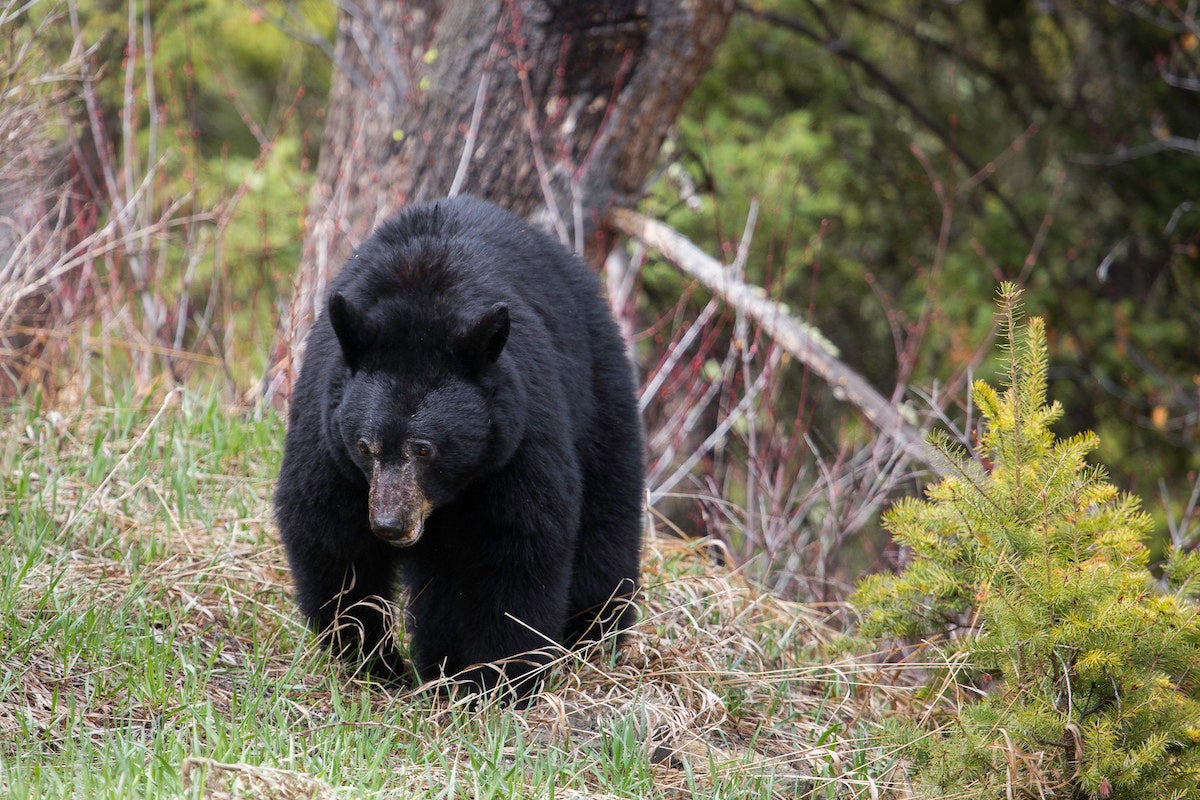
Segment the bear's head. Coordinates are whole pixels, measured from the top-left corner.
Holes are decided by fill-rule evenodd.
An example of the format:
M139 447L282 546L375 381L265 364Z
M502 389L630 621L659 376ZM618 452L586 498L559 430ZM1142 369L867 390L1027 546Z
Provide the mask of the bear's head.
M331 294L327 312L347 367L347 376L331 421L333 431L345 453L369 481L369 522L374 534L397 548L409 546L421 539L429 515L461 494L476 479L502 466L512 455L521 434L518 407L523 405L523 388L504 358L510 330L509 306L498 302L481 314L465 320L411 303L377 302L360 309L337 290Z

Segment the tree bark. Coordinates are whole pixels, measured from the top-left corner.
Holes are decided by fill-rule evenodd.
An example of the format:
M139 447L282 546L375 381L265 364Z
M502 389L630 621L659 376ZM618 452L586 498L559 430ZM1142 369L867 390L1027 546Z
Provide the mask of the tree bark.
M343 0L335 55L337 68L305 230L305 244L291 305L285 312L265 389L267 398L286 397L299 366L303 342L332 275L375 225L407 204L461 192L476 194L543 225L582 253L615 201L636 198L658 156L661 145L725 33L735 0L407 0Z

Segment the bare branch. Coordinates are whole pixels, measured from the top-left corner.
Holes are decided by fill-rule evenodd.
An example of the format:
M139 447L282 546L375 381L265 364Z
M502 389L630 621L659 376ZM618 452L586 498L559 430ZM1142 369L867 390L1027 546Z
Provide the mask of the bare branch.
M447 196L456 197L461 191L474 150L487 94L490 75L490 67L485 67L484 71L480 78L470 123L457 169Z
M720 262L705 253L684 236L665 224L628 209L614 209L610 218L613 227L658 251L684 273L704 284L712 292L759 324L761 328L793 356L805 364L834 389L835 396L857 407L880 433L889 438L911 458L926 465L942 476L949 474L951 467L946 457L926 441L922 432L912 424L886 399L865 380L836 356L836 348L816 329L792 317L786 306L765 296L761 288L746 283L733 277Z

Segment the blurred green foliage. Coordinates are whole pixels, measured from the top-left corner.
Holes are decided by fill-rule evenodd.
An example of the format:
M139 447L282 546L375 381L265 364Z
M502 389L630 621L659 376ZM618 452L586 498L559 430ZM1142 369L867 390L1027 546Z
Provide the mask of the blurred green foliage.
M79 5L79 20L85 42L94 46L94 62L102 69L101 96L109 110L123 108L127 57L134 53L132 84L141 118L139 130L146 131L149 112L145 67L152 62L156 105L169 134L195 143L197 159L210 160L234 156L255 160L272 133L293 108L298 112L295 126L285 132L305 142L307 157L316 158L321 119L329 90L331 67L328 57L305 40L322 39L331 43L336 23L335 7L328 0L246 3L235 0L189 0L177 3L149 3L139 0L97 0Z
M1103 443L1097 455L1121 486L1155 499L1165 483L1178 511L1200 469L1200 151L1200 92L1168 81L1200 75L1200 47L1175 6L1145 0L1119 4L1017 0L947 3L937 0L759 0L743 4L718 59L688 106L677 144L686 179L670 174L655 189L649 205L713 252L732 255L753 198L763 204L749 270L796 309L813 308L813 322L838 344L847 360L887 393L907 347L915 346L910 385L928 391L961 371L992 330L990 295L1002 279L1024 284L1029 304L1045 314L1049 338L1051 394L1066 406L1063 430L1096 429ZM653 266L646 278L652 295L670 296L671 276ZM974 374L989 377L996 367L988 360Z
M323 50L330 48L336 22L335 7L327 1L244 3L237 0L193 0L177 3L102 0L78 4L79 40L90 50L89 71L94 78L96 107L93 112L78 104L78 125L84 148L92 154L90 180L102 181L108 168L123 186L146 192L139 225L170 218L167 236L159 236L152 284L165 301L183 295L194 314L198 308L225 337L223 358L240 386L253 383L265 368L281 300L286 301L302 245L303 223L310 177L318 155L321 126L330 85L331 62ZM47 5L44 12L60 14L58 49L67 51L77 36L61 7ZM146 191L136 188L150 175Z

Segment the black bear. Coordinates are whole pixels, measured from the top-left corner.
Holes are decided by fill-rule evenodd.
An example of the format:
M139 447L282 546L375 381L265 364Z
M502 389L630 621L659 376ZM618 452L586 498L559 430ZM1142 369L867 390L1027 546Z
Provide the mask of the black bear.
M392 635L385 599L403 586L412 664L422 681L446 675L476 691L502 686L507 696L526 697L536 684L536 671L550 660L553 643L577 648L630 625L639 572L644 472L643 442L630 363L597 276L552 238L486 201L462 197L413 207L382 224L357 250L330 286L327 306L310 333L305 361L294 392L274 508L302 612L328 645L341 656L365 661L377 676L403 679L407 672Z

